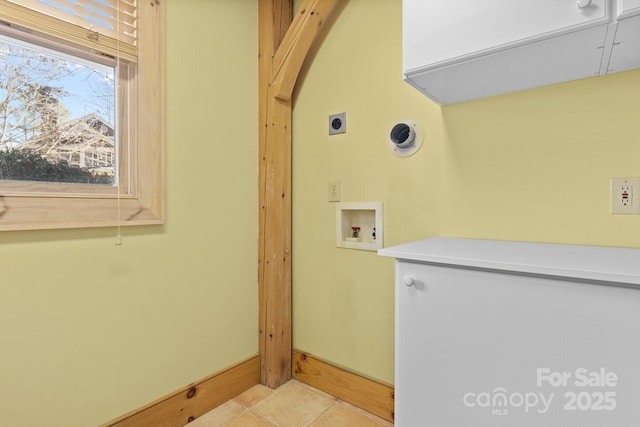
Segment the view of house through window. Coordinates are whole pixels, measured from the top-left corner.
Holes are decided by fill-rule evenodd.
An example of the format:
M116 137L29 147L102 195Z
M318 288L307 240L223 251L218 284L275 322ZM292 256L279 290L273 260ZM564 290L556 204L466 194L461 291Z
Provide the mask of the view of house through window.
M37 181L112 185L117 184L117 144L115 124L116 111L116 94L115 67L42 47L9 37L0 36L0 141L0 180Z

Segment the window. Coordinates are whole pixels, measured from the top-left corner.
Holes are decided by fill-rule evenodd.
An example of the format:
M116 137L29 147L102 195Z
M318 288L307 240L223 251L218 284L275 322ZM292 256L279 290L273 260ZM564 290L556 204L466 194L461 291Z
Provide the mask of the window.
M164 222L164 7L160 1L140 2L129 0L0 0L0 63L5 71L0 78L0 230L159 224Z
M117 159L120 154L126 155L118 146L123 138L116 138L116 132L121 126L126 129L129 124L125 122L116 124L115 118L116 100L116 87L121 85L116 80L117 61L97 61L59 52L13 38L0 35L0 64L3 70L0 78L0 180L79 183L99 185L122 185ZM107 162L112 158L116 163Z

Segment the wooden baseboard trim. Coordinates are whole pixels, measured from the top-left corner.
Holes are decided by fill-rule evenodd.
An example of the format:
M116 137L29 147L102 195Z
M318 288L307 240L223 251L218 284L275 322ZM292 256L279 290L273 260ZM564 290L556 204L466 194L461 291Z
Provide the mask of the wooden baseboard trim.
M193 383L149 404L102 425L101 427L180 427L240 394L260 382L260 356L256 355L248 359Z
M370 413L374 414L389 421L394 422L394 385L370 379L333 365L317 357L294 348L292 352L292 374L295 379L339 398Z

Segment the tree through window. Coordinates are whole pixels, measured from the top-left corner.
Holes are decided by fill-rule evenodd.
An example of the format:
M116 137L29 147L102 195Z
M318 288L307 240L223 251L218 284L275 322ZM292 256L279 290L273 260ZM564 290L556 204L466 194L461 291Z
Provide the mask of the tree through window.
M139 2L135 0L0 0L0 231L9 230L163 224L165 219L164 111L164 32L165 10L164 1Z
M113 185L116 181L117 156L115 124L115 67L54 51L7 37L0 37L0 68L4 70L0 75L0 179L57 182L68 182Z

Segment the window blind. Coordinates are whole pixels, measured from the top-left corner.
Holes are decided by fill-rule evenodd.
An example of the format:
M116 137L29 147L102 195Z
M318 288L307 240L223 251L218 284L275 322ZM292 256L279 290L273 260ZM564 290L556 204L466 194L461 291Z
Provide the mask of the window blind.
M137 57L136 37L137 31L137 0L0 0L0 20L4 21L10 25L24 28L51 37L72 43L113 56L117 56L134 62Z

